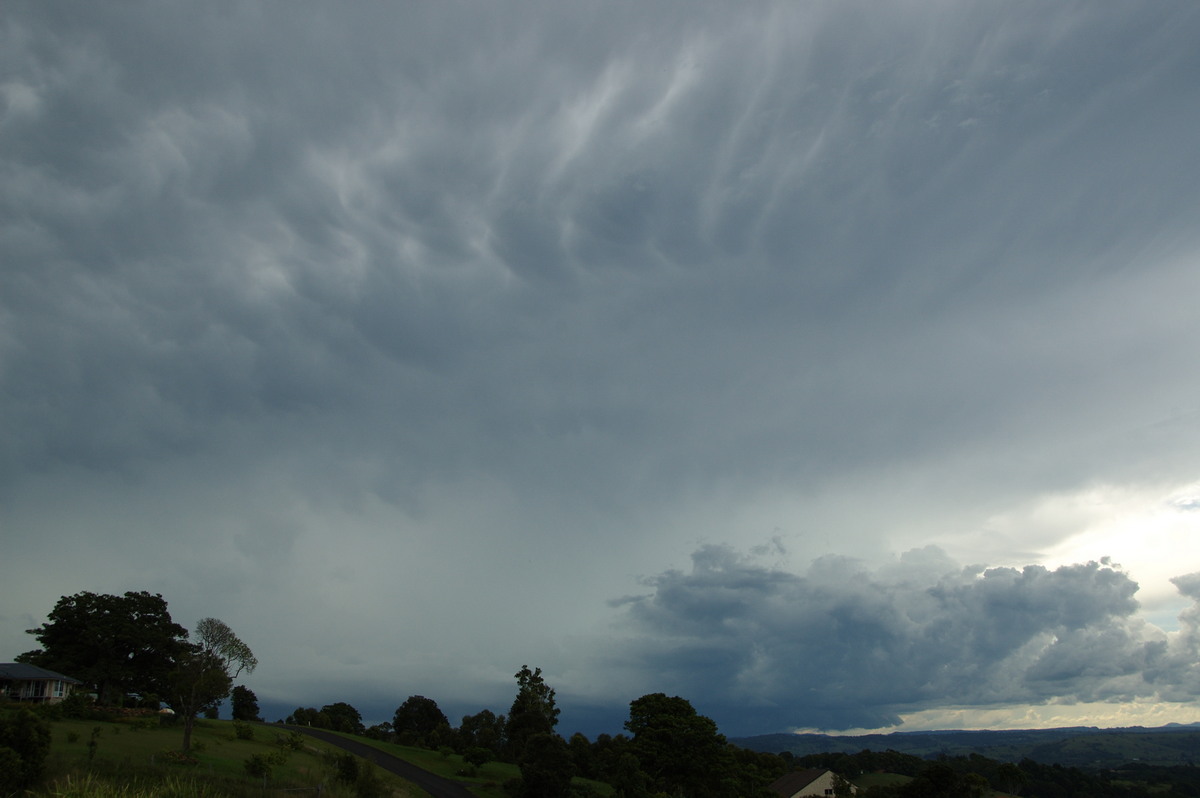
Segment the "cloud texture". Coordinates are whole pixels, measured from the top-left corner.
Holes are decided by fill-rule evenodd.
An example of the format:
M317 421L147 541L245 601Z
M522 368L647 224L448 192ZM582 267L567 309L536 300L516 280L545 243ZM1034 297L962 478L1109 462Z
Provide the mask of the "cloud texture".
M1196 370L1200 176L1193 140L1200 123L1200 13L1184 6L1110 8L1084 3L717 3L326 6L278 2L77 4L15 0L0 20L0 527L5 546L0 644L15 655L59 595L85 590L161 590L180 619L220 616L261 655L260 694L298 705L355 698L320 694L335 673L368 694L502 702L522 661L542 666L561 691L619 711L629 700L593 654L631 622L663 639L625 650L657 690L755 703L771 724L887 722L911 706L1140 696L1159 677L1174 701L1196 688L1133 600L1136 578L1159 624L1185 607L1166 579L1200 569L1185 532L1200 470ZM1144 551L1130 535L1090 551L1116 509L1169 513L1169 551ZM806 634L824 634L840 675L807 721L789 716L792 699L832 678L799 654ZM997 566L977 573L892 554L936 544L952 560ZM785 544L776 568L753 567L736 556L776 536ZM607 604L649 575L655 593L616 612ZM1077 564L1111 555L1127 569ZM1193 615L1178 630L1194 642Z
M709 546L694 554L691 572L669 571L646 581L653 593L622 600L641 633L622 654L630 661L705 699L715 713L731 719L749 716L773 726L877 728L900 724L900 715L953 703L980 707L1068 702L1121 702L1167 692L1178 698L1190 692L1196 679L1195 608L1187 613L1187 631L1171 638L1135 617L1137 584L1120 570L1097 562L1055 568L962 568L933 547L909 552L893 564L873 570L848 557L824 556L799 575L763 565L723 547ZM1193 599L1194 575L1175 581Z

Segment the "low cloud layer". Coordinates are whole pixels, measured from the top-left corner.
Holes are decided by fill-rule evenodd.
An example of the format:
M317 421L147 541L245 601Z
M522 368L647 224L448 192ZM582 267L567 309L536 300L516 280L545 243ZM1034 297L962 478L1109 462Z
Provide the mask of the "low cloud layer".
M1187 611L1182 632L1169 636L1137 619L1136 583L1120 569L1098 562L1049 569L1034 565L1019 568L961 567L934 547L909 552L890 565L875 569L847 557L823 557L799 574L760 564L761 558L741 556L727 547L709 546L694 553L691 571L669 571L645 581L653 592L619 601L639 635L621 652L623 664L643 668L671 690L696 697L728 728L747 732L764 724L777 728L878 728L900 723L900 715L950 705L982 708L1049 702L1118 702L1157 696L1170 702L1196 700L1196 608ZM1199 576L1177 578L1180 591L1195 600Z

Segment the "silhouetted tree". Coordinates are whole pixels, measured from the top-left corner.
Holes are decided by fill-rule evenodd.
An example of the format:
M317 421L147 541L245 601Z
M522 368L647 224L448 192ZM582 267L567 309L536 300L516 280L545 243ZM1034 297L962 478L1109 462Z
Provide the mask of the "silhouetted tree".
M257 660L248 646L223 622L214 618L205 618L198 622L195 633L185 652L177 658L176 666L168 676L168 703L184 721L183 751L189 751L195 718L200 712L213 707L223 698L229 695L233 679L243 672L250 673L257 667Z
M433 738L442 726L449 730L449 721L433 699L418 695L412 695L396 710L392 723L398 742L405 745L436 746Z
M100 703L120 703L127 693L166 694L168 674L176 667L178 658L187 652L187 629L173 622L163 596L146 592L127 592L120 596L85 592L59 598L44 625L26 631L36 637L42 648L18 655L17 661L40 666L78 678L96 690Z
M241 684L233 688L231 696L231 707L232 719L240 721L260 721L260 712L255 693Z
M679 793L700 798L738 796L732 757L723 735L719 734L715 723L709 718L698 714L686 699L657 693L644 696L630 703L630 718L624 726L633 736L631 748L651 782L652 789L670 794Z
M566 743L555 733L539 733L529 737L526 741L518 764L521 772L522 790L522 798L560 798L567 795L574 770L571 755Z
M464 716L458 731L458 744L460 751L475 747L484 748L492 752L494 756L500 756L504 749L506 730L506 718L503 714L498 716L487 708L476 714Z
M540 667L532 672L526 664L514 675L518 682L518 691L509 713L506 726L508 755L515 761L519 761L523 749L528 740L538 734L553 734L560 711L556 708L555 691L544 683Z
M325 728L349 734L361 734L365 731L360 712L349 704L344 702L338 702L333 704L329 704L322 707L319 714L328 724Z

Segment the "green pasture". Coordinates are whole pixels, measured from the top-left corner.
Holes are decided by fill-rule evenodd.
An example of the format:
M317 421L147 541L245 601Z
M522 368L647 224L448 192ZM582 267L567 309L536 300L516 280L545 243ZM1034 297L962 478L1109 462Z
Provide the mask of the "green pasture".
M457 754L399 745L347 734L333 732L339 736L363 743L411 763L423 769L443 777L461 782L473 793L484 798L504 795L503 784L508 780L521 777L518 765L494 761L487 763L477 769L472 768ZM575 777L571 782L575 789L589 790L600 796L610 796L614 790L609 784Z
M232 721L198 720L193 732L190 759L179 755L183 733L180 725L160 726L156 718L114 721L61 720L50 723L52 739L43 786L33 795L60 798L116 798L170 798L174 796L287 796L320 795L330 798L351 798L356 795L355 788L336 781L335 747L305 736L298 751L282 745L289 732L269 725L253 725L253 739L238 739ZM376 767L374 772L388 794L397 798L419 798L427 793ZM267 776L251 776L246 773L246 762L256 755L276 760Z

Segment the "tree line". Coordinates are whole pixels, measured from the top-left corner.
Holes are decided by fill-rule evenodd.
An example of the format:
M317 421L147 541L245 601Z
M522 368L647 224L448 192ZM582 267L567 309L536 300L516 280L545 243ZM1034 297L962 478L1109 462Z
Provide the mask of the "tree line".
M868 773L891 773L907 777L902 783L877 785L857 794L870 798L966 798L987 794L987 789L1034 798L1061 798L1083 794L1105 798L1200 796L1200 779L1195 768L1156 768L1134 765L1100 774L1025 760L1011 764L976 755L929 760L892 751L800 756L757 752L730 744L712 719L698 713L686 698L650 693L631 701L623 734L601 734L592 741L579 732L565 738L557 732L559 713L555 692L538 669L524 665L516 674L516 694L506 715L484 709L453 726L432 698L413 694L397 708L391 721L366 727L358 710L343 701L316 708L298 707L284 722L334 730L402 744L458 753L471 769L495 760L517 764L521 776L504 786L513 798L557 798L588 793L571 779L575 777L611 784L616 798L769 798L771 782L795 768L826 767L845 779L838 791L846 792L849 781ZM83 680L100 707L138 703L157 708L161 702L172 708L183 725L183 750L188 750L194 721L200 715L214 716L221 701L230 696L234 720L260 720L256 695L233 680L258 666L252 650L222 620L202 618L191 632L173 621L162 596L141 591L115 596L84 592L60 598L44 624L28 631L42 646L16 659ZM0 718L0 787L28 784L49 747L49 735L24 714ZM76 706L88 698L82 691L67 701Z
M559 714L555 690L546 683L541 670L524 665L515 675L517 690L508 714L496 714L488 709L464 717L453 727L434 699L419 695L410 696L396 709L392 721L365 727L359 712L344 701L317 708L298 708L286 718L285 723L308 725L401 744L457 752L472 769L494 760L517 764L522 777L506 786L509 794L523 798L560 798L582 790L571 783L574 777L608 783L619 798L684 795L700 798L751 798L773 796L767 786L790 768L780 755L756 752L729 744L711 719L698 713L686 699L661 693L648 694L631 702L629 720L623 725L628 734L601 734L593 741L578 732L565 739L556 732Z

